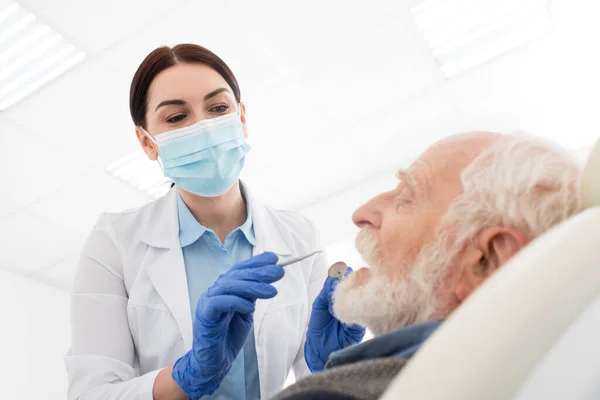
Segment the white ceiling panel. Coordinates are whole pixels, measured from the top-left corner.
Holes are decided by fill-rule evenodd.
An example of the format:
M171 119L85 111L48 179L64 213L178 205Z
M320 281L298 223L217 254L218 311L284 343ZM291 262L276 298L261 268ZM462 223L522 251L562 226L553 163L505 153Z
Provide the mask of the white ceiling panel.
M16 211L17 207L4 203L0 203L0 220L5 217Z
M151 198L142 192L116 179L105 173L101 172L88 174L82 179L44 199L32 206L29 211L60 226L79 233L87 235L97 220L100 213L105 212L117 212L142 205L150 202Z
M19 212L5 219L0 222L0 267L26 274L49 266L64 258L73 254L79 250L83 244L85 236L60 227L50 222L23 212Z
M396 0L375 0L368 2L359 1L331 0L326 1L312 0L297 2L274 0L259 0L250 2L239 2L236 6L240 14L253 17L245 19L246 31L253 34L262 41L284 68L296 67L306 65L324 65L320 57L334 45L354 37L361 36L364 30L398 11L399 7Z
M547 0L498 0L476 1L429 0L410 9L412 14L445 77L455 76L486 61L497 57L550 31L552 27L552 23Z
M46 141L64 147L60 154L69 154L87 164L102 167L133 152L139 148L133 125L129 116L128 96L129 90L129 83L98 62L85 63L46 87L46 88L9 109L5 113L7 117Z
M87 170L79 161L55 146L55 144L44 139L29 135L8 120L5 116L0 116L0 146L3 150L3 154L0 158L0 178L4 188L0 193L0 202L21 206L28 205L77 179L83 175Z
M79 259L79 255L74 255L65 258L48 267L42 269L30 275L32 277L41 281L65 290L70 290L75 277L76 267Z
M271 166L261 172L259 179L269 185L277 195L278 199L289 207L299 207L316 202L327 196L340 190L353 183L361 180L372 173L370 166L361 153L344 140L338 137L331 137L321 142L312 144L300 142L292 148L290 147L278 153L276 158Z
M390 168L407 165L424 150L435 142L443 137L462 131L465 125L463 119L442 89L434 89L420 96L405 101L392 108L385 114L361 124L348 131L346 137L357 147L368 154L375 169Z
M0 32L2 32L0 42L0 111L6 109L42 87L84 60L86 56L84 52L34 15L12 0L0 1Z
M19 0L30 11L36 14L46 22L58 28L86 50L91 53L99 51L111 45L120 39L155 20L164 18L170 10L180 7L184 0L165 1L153 0L107 0L103 1L83 0L54 0L50 1L30 0Z
M406 8L407 9L409 9L415 5L422 2L426 1L428 0L397 0L399 5Z
M248 170L258 170L268 164L281 153L293 152L296 147L301 143L306 146L322 141L335 129L321 110L314 106L316 95L310 91L297 75L292 75L283 81L265 88L260 92L249 96L246 101L247 111L247 122L249 133L248 143L253 147L247 158Z
M443 78L432 56L414 22L406 11L391 16L383 23L372 26L355 39L333 49L310 69L304 72L306 83L314 94L315 101L330 117L338 126L346 128L360 121L370 120L399 101L413 96L443 81Z
M598 111L600 104L600 58L592 51L594 39L600 32L597 26L582 24L575 26L562 26L560 30L461 77L450 81L448 85L449 91L464 114L471 128L503 130L518 128L555 141L568 148L577 148L590 143L596 138L600 129L600 118Z
M160 19L134 33L99 55L101 61L122 72L129 84L136 70L147 54L156 48L164 45L173 46L180 43L195 43L210 49L225 61L233 71L240 83L242 94L254 90L261 84L276 76L280 71L262 44L253 38L244 28L245 23L254 23L255 10L251 17L236 10L237 6L244 3L231 1L212 2L188 1Z
M549 0L550 11L551 11L555 25L561 27L565 26L579 25L582 21L586 26L590 20L597 20L598 13L600 13L600 3L596 0Z

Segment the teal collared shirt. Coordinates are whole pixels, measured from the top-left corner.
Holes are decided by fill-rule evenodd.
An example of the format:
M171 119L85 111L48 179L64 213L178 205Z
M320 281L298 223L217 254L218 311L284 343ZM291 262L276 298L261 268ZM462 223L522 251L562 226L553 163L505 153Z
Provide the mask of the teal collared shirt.
M178 191L177 200L179 227L179 239L183 253L191 312L194 317L199 296L215 282L219 275L227 271L231 266L252 256L255 238L252 220L250 201L246 199L248 219L239 227L228 234L222 244L214 232L200 224L191 213L189 209L181 198ZM202 399L221 400L260 400L260 387L254 333L252 328L243 349L235 360L229 372L216 392L209 396Z
M338 351L331 354L327 363L326 369L347 365L357 362L385 358L396 358L409 359L419 350L422 345L440 325L443 321L440 320L422 323L402 328L380 335L361 343L354 345Z

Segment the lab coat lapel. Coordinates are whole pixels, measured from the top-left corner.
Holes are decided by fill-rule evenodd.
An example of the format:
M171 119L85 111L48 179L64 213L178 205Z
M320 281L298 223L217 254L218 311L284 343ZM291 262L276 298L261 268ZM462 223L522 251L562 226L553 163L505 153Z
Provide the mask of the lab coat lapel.
M177 212L176 189L172 189L166 196L156 202L150 213L151 218L147 219L141 228L142 240L150 246L148 251L146 271L153 285L177 321L183 338L186 349L191 348L193 339L192 320L189 304L189 297L182 250L179 241L179 226ZM252 216L256 242L253 253L255 255L268 251L281 255L288 256L292 254L290 248L284 239L281 231L287 228L282 225L272 210L251 195L247 187L242 183L245 192L251 203ZM267 311L272 299L257 300L254 316L255 335L258 336L264 316ZM281 281L272 284L277 288L281 285Z
M245 193L251 198L251 202L253 223L256 239L256 245L253 252L254 255L260 254L264 252L272 252L281 255L287 256L292 254L288 245L281 234L281 229L285 229L278 220L276 215L273 215L274 211L270 209L252 196L244 185ZM254 320L255 333L258 337L264 316L267 311L272 299L258 300L255 307ZM281 285L281 280L272 284L276 289Z
M189 303L188 287L182 250L179 241L179 226L176 199L176 189L174 188L167 195L156 202L154 208L150 214L152 220L142 227L142 240L149 245L145 269L154 287L174 317L179 327L186 350L192 347L192 321Z

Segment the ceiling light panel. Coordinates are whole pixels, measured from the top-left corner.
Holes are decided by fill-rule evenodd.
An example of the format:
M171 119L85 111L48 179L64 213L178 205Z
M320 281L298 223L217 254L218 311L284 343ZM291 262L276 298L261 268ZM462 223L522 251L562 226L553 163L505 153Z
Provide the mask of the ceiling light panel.
M112 164L106 167L106 171L111 175L140 190L155 198L162 197L170 188L170 180L164 176L158 163L149 161L145 153L140 151Z
M448 78L458 74L486 61L490 60L534 39L549 31L552 27L550 9L546 0L425 0L411 8L411 13L440 67L444 75Z
M39 88L72 68L85 59L85 53L78 49L60 34L42 22L34 15L15 2L0 2L0 111L4 110L21 100Z

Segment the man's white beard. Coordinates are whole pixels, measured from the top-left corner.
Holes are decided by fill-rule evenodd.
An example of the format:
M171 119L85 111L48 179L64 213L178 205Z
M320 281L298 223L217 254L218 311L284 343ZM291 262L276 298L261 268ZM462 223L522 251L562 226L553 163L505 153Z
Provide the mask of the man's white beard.
M354 273L345 279L338 285L334 294L334 313L339 320L348 324L357 324L367 327L373 334L377 335L418 323L430 321L440 312L439 292L446 265L449 261L448 252L442 251L443 238L435 239L432 244L423 248L411 264L396 267L406 271L410 271L409 275L395 281L378 267L380 256L378 247L369 231L362 231L357 238L357 248L371 266L367 282L359 286Z

